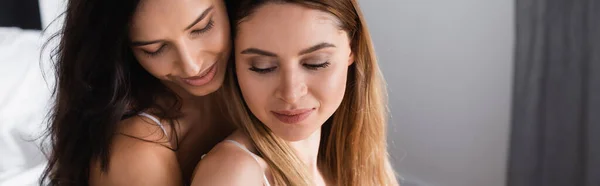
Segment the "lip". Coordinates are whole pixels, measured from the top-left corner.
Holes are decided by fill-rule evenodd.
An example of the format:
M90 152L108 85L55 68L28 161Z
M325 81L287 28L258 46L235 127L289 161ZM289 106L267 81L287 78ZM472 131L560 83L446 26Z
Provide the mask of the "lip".
M214 77L216 73L218 67L217 64L219 62L216 62L206 71L197 76L186 78L181 78L182 81L191 86L202 86L210 82Z
M287 110L271 111L272 113L276 118L282 122L290 124L295 124L300 122L304 120L310 116L314 110L315 109L295 109L293 110Z

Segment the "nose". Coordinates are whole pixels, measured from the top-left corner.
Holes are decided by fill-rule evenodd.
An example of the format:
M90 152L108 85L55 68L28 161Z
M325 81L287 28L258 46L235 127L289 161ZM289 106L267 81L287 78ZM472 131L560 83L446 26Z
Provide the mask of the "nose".
M190 48L182 44L179 48L178 52L179 58L179 64L178 64L180 71L180 76L185 77L190 77L198 75L201 69L202 63L198 64L196 58L198 51L191 50Z
M303 76L301 72L297 69L282 69L280 75L280 82L276 93L276 97L290 104L294 104L304 96L307 94L307 86Z

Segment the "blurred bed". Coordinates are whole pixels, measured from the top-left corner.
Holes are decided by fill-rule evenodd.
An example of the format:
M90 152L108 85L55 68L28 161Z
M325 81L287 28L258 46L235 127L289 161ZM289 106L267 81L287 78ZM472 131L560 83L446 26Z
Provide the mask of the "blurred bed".
M62 21L58 21L47 27L59 14L65 3L61 0L42 0L38 2L29 0L5 0L0 2L0 66L0 186L38 185L37 182L46 164L46 159L41 150L41 138L46 125L46 118L50 104L51 88L54 82L53 74L49 60L49 52L55 45L50 45L46 50L42 51L42 46L48 39L51 34L56 32ZM39 28L48 28L44 35Z
M47 58L41 58L40 48L46 40L39 31L31 30L24 30L14 27L10 28L0 27L0 87L0 142L0 186L34 185L44 166L44 157L40 150L40 139L45 125L44 121L48 111L48 104L51 92L50 88L54 80L50 71L44 70L50 68ZM43 79L43 74L48 77Z

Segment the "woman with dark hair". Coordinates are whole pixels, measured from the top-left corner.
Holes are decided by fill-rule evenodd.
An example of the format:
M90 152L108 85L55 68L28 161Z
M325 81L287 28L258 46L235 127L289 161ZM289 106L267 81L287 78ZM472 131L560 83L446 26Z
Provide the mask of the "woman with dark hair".
M223 0L76 0L68 0L64 27L58 35L61 39L54 57L57 82L54 92L55 100L49 119L48 136L51 142L48 165L40 181L40 185L187 185L201 156L234 130L221 106L221 86L224 80L231 49L229 18L227 11L229 3Z

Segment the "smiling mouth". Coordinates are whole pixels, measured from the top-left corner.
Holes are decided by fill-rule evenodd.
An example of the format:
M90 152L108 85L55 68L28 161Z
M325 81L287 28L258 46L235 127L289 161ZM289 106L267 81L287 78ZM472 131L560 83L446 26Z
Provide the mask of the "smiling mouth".
M200 77L204 77L209 74L211 70L213 70L216 66L217 63L215 63L212 65L206 70L199 75L197 76Z
M290 124L295 124L300 122L304 120L310 116L313 112L316 109L312 108L314 109L300 109L290 110L272 111L272 113L276 118L282 122Z
M194 86L201 86L206 84L210 82L214 77L216 73L218 67L217 64L219 62L216 62L210 67L199 75L197 76L186 78L181 78L182 81L189 85Z

